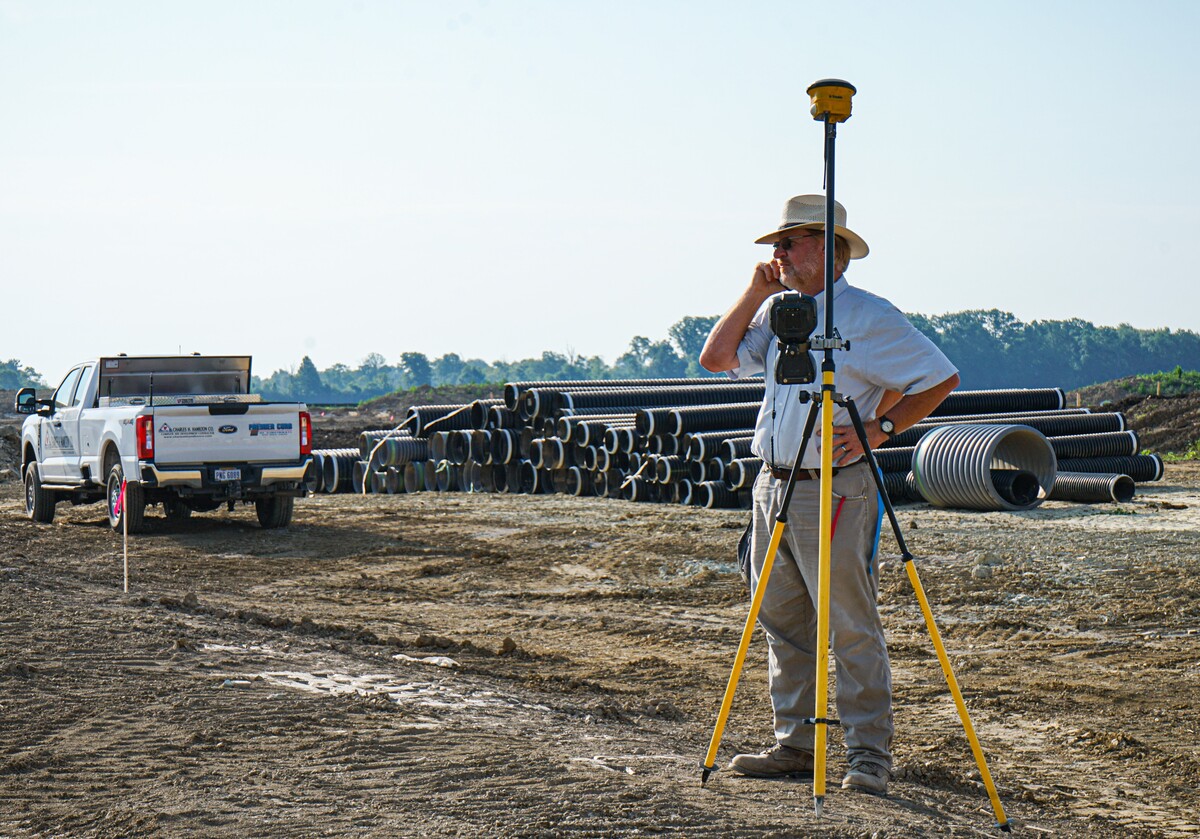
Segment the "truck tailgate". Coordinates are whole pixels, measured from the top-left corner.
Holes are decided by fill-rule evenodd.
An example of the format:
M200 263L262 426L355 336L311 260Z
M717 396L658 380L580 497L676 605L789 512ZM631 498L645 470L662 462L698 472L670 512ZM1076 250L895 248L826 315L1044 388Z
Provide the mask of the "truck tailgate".
M162 406L153 408L155 462L161 465L207 463L269 462L297 461L300 455L299 410L298 404L230 404Z

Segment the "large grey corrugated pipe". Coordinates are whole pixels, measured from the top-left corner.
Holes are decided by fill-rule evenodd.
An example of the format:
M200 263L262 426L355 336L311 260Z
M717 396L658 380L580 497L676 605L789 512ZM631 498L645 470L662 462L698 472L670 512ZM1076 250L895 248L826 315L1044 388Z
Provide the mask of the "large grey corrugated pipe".
M1164 476L1164 466L1161 458L1158 454L1115 457L1103 457L1063 459L1061 466L1064 471L1084 473L1111 473L1126 474L1137 482L1158 481Z
M1069 459L1133 455L1138 452L1139 443L1136 431L1122 431L1047 437L1059 461ZM906 473L910 470L915 446L893 448L884 448L873 452L882 473Z
M1132 500L1136 491L1136 484L1130 476L1122 474L1058 472L1054 485L1049 495L1050 500L1057 500L1088 503L1102 503L1109 502L1124 503Z
M1004 389L952 392L934 411L933 416L958 414L1011 413L1020 411L1057 410L1064 408L1066 403L1065 394L1061 388L1043 388L1041 389Z
M538 388L561 389L599 389L649 387L663 388L674 387L702 386L728 383L729 379L722 376L685 378L581 380L557 381L548 380L538 381L512 382L504 384L504 404L510 409L515 410L520 403L525 391Z
M1069 416L1062 416L1025 420L1019 423L1035 429L1047 436L1060 436L1122 431L1127 427L1122 413L1100 413ZM944 424L935 419L928 419L897 434L890 440L882 445L881 448L912 446L924 435L936 428L957 425L976 425L980 424L999 425L1014 424L1004 420L993 420L982 416L971 422Z
M993 479L992 470L1022 470L1032 474L1044 490L1052 487L1057 469L1057 462L1049 441L1038 430L1022 425L961 424L938 427L922 438L913 457L913 469L918 489L922 496L937 506L985 510L1010 510L1027 509L1040 503L1042 497L1036 497L1029 504L1016 504L998 491Z

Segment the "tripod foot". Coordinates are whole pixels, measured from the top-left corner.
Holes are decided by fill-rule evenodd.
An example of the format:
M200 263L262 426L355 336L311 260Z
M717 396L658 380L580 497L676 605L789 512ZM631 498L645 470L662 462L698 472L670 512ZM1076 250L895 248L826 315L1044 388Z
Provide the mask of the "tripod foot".
M814 801L814 813L817 818L821 818L823 812L824 800L824 796L814 796L813 803Z

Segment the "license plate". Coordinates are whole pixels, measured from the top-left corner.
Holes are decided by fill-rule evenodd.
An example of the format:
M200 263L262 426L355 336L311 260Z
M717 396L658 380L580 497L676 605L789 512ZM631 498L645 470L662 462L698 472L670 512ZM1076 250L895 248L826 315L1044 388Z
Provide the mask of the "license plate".
M214 480L224 482L239 481L241 478L241 471L238 467L233 469L214 469Z

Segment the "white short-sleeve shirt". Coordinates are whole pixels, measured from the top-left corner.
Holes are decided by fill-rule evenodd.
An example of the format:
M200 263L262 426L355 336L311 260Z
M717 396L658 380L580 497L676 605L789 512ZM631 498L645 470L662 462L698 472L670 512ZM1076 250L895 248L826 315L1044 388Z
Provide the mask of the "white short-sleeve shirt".
M948 379L958 371L948 358L889 301L848 284L843 274L834 284L834 326L842 338L850 342L850 350L834 350L836 391L853 399L864 422L873 419L885 391L891 390L907 395L924 391ZM739 366L728 373L733 379L762 374L766 383L764 399L758 417L751 451L771 467L790 468L799 447L811 402L802 404L798 399L801 392L819 393L822 352L813 352L819 379L812 385L778 385L773 378L778 344L769 325L769 311L774 297L768 299L755 315L738 348ZM803 456L802 468L820 468L819 422ZM824 336L825 291L815 296L819 324L813 336ZM851 425L848 411L841 406L835 406L834 425Z

